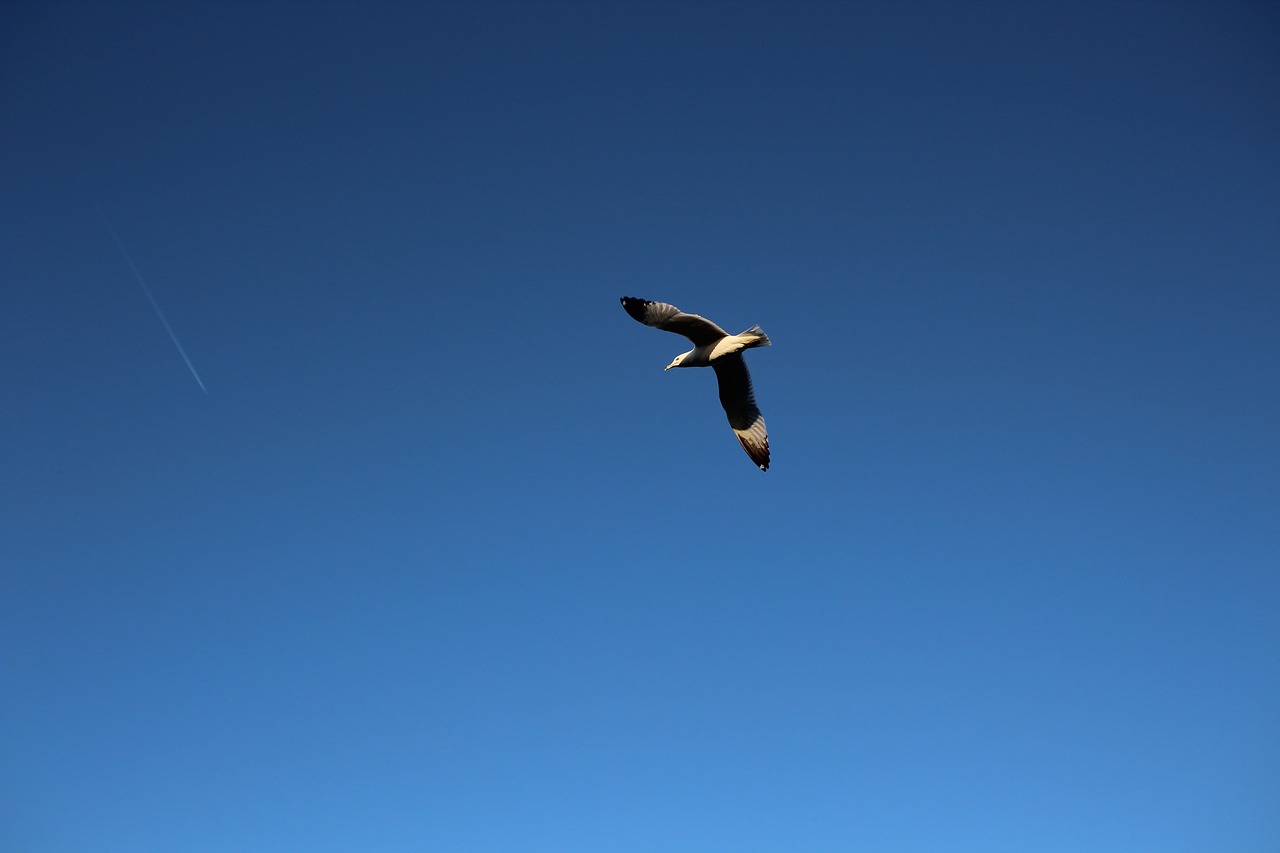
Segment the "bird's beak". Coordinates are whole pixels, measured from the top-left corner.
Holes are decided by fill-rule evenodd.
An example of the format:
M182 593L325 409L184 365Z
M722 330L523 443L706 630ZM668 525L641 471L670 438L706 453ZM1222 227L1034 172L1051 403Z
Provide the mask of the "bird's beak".
M663 368L664 372L670 369L671 369L672 365L669 365Z

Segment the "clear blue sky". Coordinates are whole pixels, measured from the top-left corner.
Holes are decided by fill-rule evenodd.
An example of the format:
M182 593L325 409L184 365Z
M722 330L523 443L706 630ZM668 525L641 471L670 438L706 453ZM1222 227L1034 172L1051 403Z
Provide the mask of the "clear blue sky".
M1280 14L1271 3L6 3L0 15L0 847L7 851L921 851L1275 851L1280 844ZM739 449L718 406L710 370L662 371L684 341L633 322L617 303L623 294L671 302L737 331L759 322L775 343L748 356L773 444L773 468L762 475ZM115 230L206 387L202 392L110 232Z

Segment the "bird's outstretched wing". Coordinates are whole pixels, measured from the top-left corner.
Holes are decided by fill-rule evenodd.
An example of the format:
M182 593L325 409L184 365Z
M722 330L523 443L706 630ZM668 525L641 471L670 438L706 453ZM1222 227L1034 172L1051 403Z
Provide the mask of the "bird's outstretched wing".
M740 352L714 359L711 364L717 376L720 400L724 408L730 424L747 455L763 471L768 470L770 459L769 445L765 421L755 402L750 376L743 358Z
M699 315L684 313L673 305L624 296L621 300L622 305L629 315L643 324L682 335L689 339L696 346L710 344L726 336L727 332L714 323Z

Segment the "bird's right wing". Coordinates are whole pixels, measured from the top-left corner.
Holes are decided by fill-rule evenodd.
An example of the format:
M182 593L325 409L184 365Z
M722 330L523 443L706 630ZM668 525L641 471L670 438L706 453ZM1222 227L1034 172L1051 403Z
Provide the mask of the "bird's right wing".
M717 376L720 400L732 427L743 448L754 463L764 472L768 469L770 461L769 445L765 421L755 402L751 380L744 360L740 352L714 359L711 364Z
M629 315L643 324L685 336L696 346L710 344L726 336L727 332L714 323L699 315L684 313L673 305L624 296L620 301Z

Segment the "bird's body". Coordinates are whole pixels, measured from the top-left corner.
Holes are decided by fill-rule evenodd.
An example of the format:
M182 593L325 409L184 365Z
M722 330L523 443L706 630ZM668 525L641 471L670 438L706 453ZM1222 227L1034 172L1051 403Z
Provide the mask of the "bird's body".
M751 381L741 352L746 349L772 344L758 324L738 335L730 335L717 325L698 315L684 313L673 305L623 296L621 303L628 314L641 323L685 336L694 344L694 348L677 356L664 370L676 367L713 367L717 376L720 400L736 436L752 461L763 470L768 470L770 458L768 438L764 420L755 403Z
M746 348L772 345L760 328L757 326L739 335L727 335L712 343L694 347L694 349L682 354L665 369L676 367L700 367L713 366L713 362L726 355L737 353Z

